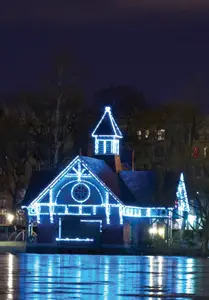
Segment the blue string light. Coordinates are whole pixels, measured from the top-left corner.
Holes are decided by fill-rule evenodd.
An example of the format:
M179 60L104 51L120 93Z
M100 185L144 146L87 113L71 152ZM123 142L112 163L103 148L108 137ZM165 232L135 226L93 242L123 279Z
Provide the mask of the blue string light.
M54 223L58 218L55 219L55 216L73 215L74 216L97 216L103 210L107 225L111 224L113 208L118 208L119 224L123 226L124 217L143 218L172 218L173 210L172 206L168 208L162 207L144 207L128 206L124 205L116 195L109 189L107 185L102 182L98 176L93 173L85 162L81 157L77 156L41 193L33 200L29 206L24 206L21 208L27 208L28 214L31 217L39 223L42 221L42 216L49 216L50 223ZM189 205L183 172L181 174L176 194L178 201L178 207L179 215L182 216L185 211L189 212ZM58 198L62 190L71 183L71 190L70 192L72 199L79 203L76 204L58 204ZM75 196L73 191L78 185L83 185L88 191L83 200L79 201ZM94 187L100 197L101 203L99 204L91 204L93 203L86 204L91 195L91 187ZM48 197L48 202L42 202L42 200L47 201L44 197ZM88 208L89 210L85 209L83 208Z
M95 240L91 238L56 238L56 241L69 242L92 242Z
M189 212L190 210L188 198L187 194L186 187L184 179L184 177L183 173L181 173L179 183L177 189L176 195L177 199L177 203L178 217L179 228L182 228L183 222L184 211L185 212Z
M100 155L104 154L107 155L111 155L115 154L119 155L119 141L123 136L112 115L111 109L108 105L106 108L105 106L105 111L97 125L92 134L92 137L96 138L95 139L95 154L99 154ZM105 117L108 117L109 119L110 124L114 133L114 134L105 135L101 134L97 134L98 129Z

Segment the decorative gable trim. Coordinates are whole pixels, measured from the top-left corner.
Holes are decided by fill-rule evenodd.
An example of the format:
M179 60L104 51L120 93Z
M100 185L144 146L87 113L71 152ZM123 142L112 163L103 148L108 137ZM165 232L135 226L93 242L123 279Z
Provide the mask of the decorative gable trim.
M72 162L68 164L68 165L43 191L29 204L29 206L33 206L35 204L40 200L48 193L52 190L52 189L62 178L68 174L70 170L72 170L78 175L79 170L76 170L74 167L76 163L80 162L82 166L86 169L99 184L103 186L106 191L120 204L123 205L119 198L115 195L101 179L91 171L86 163L78 156L76 156L72 161ZM84 171L82 168L80 171L82 177L82 173L84 173ZM78 176L78 181L82 179ZM80 166L81 168L80 164L77 166Z
M93 177L100 183L98 184L101 184L110 195L118 202L119 202L119 204L123 205L123 203L121 201L109 188L101 179L90 170L88 166L85 162L81 160L82 163Z

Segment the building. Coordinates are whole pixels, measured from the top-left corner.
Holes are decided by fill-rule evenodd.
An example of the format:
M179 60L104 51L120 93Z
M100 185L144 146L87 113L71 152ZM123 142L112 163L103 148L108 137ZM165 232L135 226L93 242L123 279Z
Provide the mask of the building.
M135 155L135 160L136 168L141 169L151 169L155 166L160 166L164 165L165 157L166 157L167 147L166 130L156 125L155 127L149 128L143 129L145 128L141 128L136 131Z
M92 134L94 141L95 157L78 156L71 160L65 168L47 171L37 172L33 174L22 205L28 217L28 231L29 241L34 242L33 232L36 232L35 243L51 243L58 246L63 244L69 247L79 245L88 247L114 244L115 245L132 244L136 245L141 244L157 236L169 242L171 238L173 228L179 229L185 226L185 221L189 211L189 207L185 183L183 174L166 173L162 175L152 171L145 171L123 170L120 158L120 142L123 136L112 115L110 107L106 107L102 117Z
M131 139L135 153L135 165L137 169L151 169L158 166L162 168L174 167L170 165L170 156L175 157L175 161L177 161L180 154L184 155L185 150L188 155L187 159L190 159L190 163L193 168L193 176L202 177L206 175L204 172L204 166L208 168L209 150L209 120L208 115L198 115L196 116L190 115L189 108L185 111L183 116L181 113L181 107L179 107L180 117L177 110L172 114L166 116L166 112L163 110L159 112L155 111L147 112L140 118L134 121L135 123L133 127Z

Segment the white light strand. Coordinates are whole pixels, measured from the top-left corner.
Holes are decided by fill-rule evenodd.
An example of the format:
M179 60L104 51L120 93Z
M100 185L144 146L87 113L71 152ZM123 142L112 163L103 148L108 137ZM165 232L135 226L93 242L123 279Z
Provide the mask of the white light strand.
M150 217L151 213L151 209L149 208L148 207L146 213L147 217Z
M77 213L73 213L69 212L67 213L57 213L57 215L67 215L71 216L69 215L80 216L91 216L91 213L81 213L83 214Z
M96 189L100 196L101 201L103 204L103 198L102 194L97 186L89 181L88 181L84 179L83 178L82 183L83 183L87 185L87 184L92 186ZM72 184L73 183L77 183L78 185L77 180L71 180L73 181L68 181L67 183L63 185L57 193L56 197L55 198L55 202L57 202L57 199L63 189L68 185ZM76 200L72 197L75 201L79 203L80 202ZM71 188L71 192L72 194L72 190Z
M119 139L123 137L121 132L114 119L111 112L111 108L109 107L105 107L105 111L97 125L92 134L92 138L93 136L95 139L95 154L100 154L108 155L119 154ZM104 135L100 135L96 134L96 132L98 128L105 117L107 113L109 117L109 118L114 134ZM110 147L109 151L107 151L107 142L110 142ZM103 147L101 148L99 147L99 143L103 143Z
M54 222L53 215L53 193L52 189L50 189L49 193L49 197L50 207L49 205L50 209L50 223L53 223Z
M106 192L105 202L106 208L105 213L106 211L106 222L108 226L110 223L110 213L109 198L109 194L110 193Z
M42 197L48 193L50 188L53 188L54 185L57 184L57 183L68 171L75 163L79 158L79 156L76 156L74 160L70 163L69 164L53 181L37 196L39 197L37 197L32 201L31 205L35 204L35 202L36 202L42 198Z
M93 209L93 215L96 215L96 206L94 204Z
M61 230L62 222L61 218L59 218L59 234L58 232L59 235L58 237L60 240L61 236L61 232L62 228Z
M41 214L37 213L37 223L40 224L40 215Z
M28 207L24 206L25 207L27 208L32 206L36 203L48 192L49 192L49 188L52 188L61 178L62 177L64 177L66 173L71 169L69 168L73 168L74 164L80 160L82 164L86 169L92 176L92 177L96 179L99 184L104 187L106 191L108 191L111 196L119 203L122 204L122 203L118 197L112 193L110 189L99 179L97 175L95 175L83 161L77 156L58 176L53 180L51 184L49 184L47 188L45 188L43 192L40 193L38 197L34 199ZM69 184L69 182L65 184ZM56 194L56 198L57 200L57 196ZM61 173L62 175L60 178ZM91 183L89 182L88 182L89 184ZM56 200L55 201L56 203Z
M120 223L120 225L123 225L123 206L120 206L119 209Z
M96 215L96 211L98 207L104 208L107 216L109 219L108 215L110 214L110 208L113 207L118 207L119 209L119 214L123 213L122 214L122 216L131 217L150 217L167 218L167 217L171 218L172 216L173 208L171 208L165 209L164 207L152 208L129 206L126 206L114 204L109 204L108 199L107 192L106 197L106 204L96 205L63 205L53 204L53 215L75 215L79 216L86 215ZM41 207L48 207L51 209L49 204L44 203L36 206L29 209L29 213L28 211L29 216L45 215L49 215L51 213L49 212L41 212ZM93 213L84 213L82 209L83 207L90 208L91 208L92 212ZM78 213L72 212L69 210L72 208L76 208L78 209ZM63 212L59 212L59 208L63 210ZM108 206L107 208L107 204L108 202Z
M121 132L120 131L120 130L117 125L113 117L111 112L111 108L109 107L105 107L105 111L102 116L100 120L97 125L92 134L92 137L96 137L99 135L95 135L95 133L97 129L103 120L106 114L110 115L109 116L114 133L115 134L111 136L118 136L116 137L121 138L123 137ZM117 127L118 134L116 133L116 129Z
M95 240L91 238L56 238L56 241L71 242L92 242Z

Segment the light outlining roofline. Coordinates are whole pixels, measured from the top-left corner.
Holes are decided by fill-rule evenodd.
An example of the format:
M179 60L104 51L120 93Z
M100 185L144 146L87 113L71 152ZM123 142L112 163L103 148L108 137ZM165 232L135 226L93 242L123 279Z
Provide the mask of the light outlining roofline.
M107 107L106 105L105 110L100 120L97 125L92 134L92 137L97 137L102 135L95 135L95 133L97 129L101 123L104 118L107 112L109 115L109 116L113 130L115 134L113 135L107 135L109 136L113 136L118 138L122 138L123 136L114 119L111 112L111 109L108 105ZM116 128L117 130L119 134L119 136L116 132Z
M124 205L124 204L122 205L124 208L141 209L147 209L149 208L153 209L170 210L174 210L174 207L152 207L132 206ZM85 207L95 206L96 207L105 207L105 204L82 204L82 206ZM81 204L72 204L68 205L62 204L58 204L58 206L55 202L54 205L57 206L63 207L68 206L77 207L81 205ZM121 204L114 204L110 203L109 205L112 207L119 207L120 205ZM38 205L43 206L49 206L49 204L47 203L41 203ZM27 208L27 206L22 206L22 208Z
M49 189L53 188L56 183L63 177L74 164L79 157L80 156L76 156L70 164L56 177L55 178L39 195L29 204L32 205L39 200L48 193Z
M96 137L96 138L100 137L104 137L105 138L106 137L107 138L111 137L116 138L122 138L122 136L116 135L95 135L92 137ZM112 141L112 139L108 139L111 141ZM106 138L105 140L107 140ZM101 140L101 139L100 138L100 140Z
M134 206L124 205L124 208L126 208L139 209L137 208L142 209L149 209L147 208L154 209L168 210L172 210L175 208L171 207L163 207L161 206L157 207L159 206L151 207L138 206Z
M80 161L81 163L96 180L106 189L106 191L110 193L116 201L123 205L119 198L108 188L104 182L99 179L99 177L94 174L88 167L82 159L78 156L76 156L73 160L58 176L42 191L27 207L30 206L32 206L46 195L49 191L51 189L55 186L58 181L62 179L66 174L77 161ZM22 208L25 208L25 206L22 206Z
M115 120L112 115L111 110L109 114L110 115L112 126L113 124L115 129L116 128L118 130L119 134L120 137L121 135L121 139L123 137L121 132L115 121Z
M103 185L107 192L109 192L110 195L111 193L111 197L112 195L114 199L122 205L123 205L123 204L119 198L112 192L104 182L100 180L98 176L93 173L88 167L85 162L81 160L81 162L86 168L93 177L102 185Z

